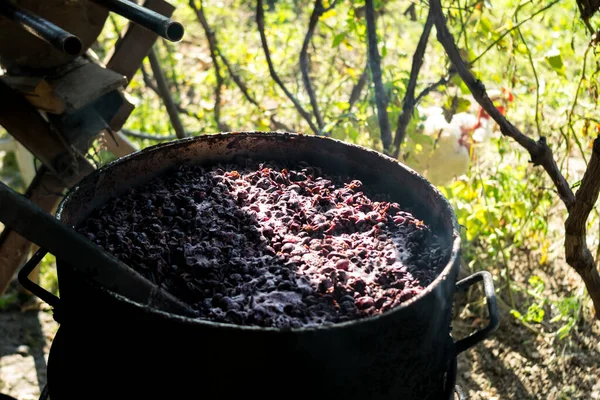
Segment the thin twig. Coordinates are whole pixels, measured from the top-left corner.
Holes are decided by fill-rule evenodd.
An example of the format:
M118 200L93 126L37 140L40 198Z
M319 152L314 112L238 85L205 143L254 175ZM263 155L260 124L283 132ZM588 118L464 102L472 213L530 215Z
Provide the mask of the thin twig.
M461 25L461 33L463 37L465 50L467 54L470 54L469 48L469 44L466 27L467 24L465 19L463 16L463 12L465 9L461 4L460 0L457 0L458 5L459 5L458 9L458 13ZM459 36L460 38L460 33Z
M393 157L397 158L400 152L400 148L405 138L407 127L412 117L415 104L415 91L419 73L423 64L423 59L433 24L433 14L429 11L424 27L412 60L412 65L409 80L403 102L403 107L402 112L398 118L397 128L395 133L394 144L394 150Z
M275 69L271 58L271 54L269 49L265 32L264 12L263 1L261 0L257 0L256 13L256 20L261 40L262 46L268 66L270 74L272 78L292 102L299 113L306 121L313 132L318 135L320 134L320 130L313 122L310 114L306 111L295 97L286 87L280 78Z
M309 97L315 119L320 130L322 130L325 125L319 107L316 96L309 74L309 65L308 48L310 44L316 27L321 16L327 11L333 8L338 0L334 1L327 9L323 5L322 0L315 0L313 11L310 16L308 29L306 33L300 55L300 68L305 89Z
M337 119L333 127L324 132L323 131L324 135L329 136L334 128L338 127L350 114L353 108L355 103L358 101L363 90L366 85L368 77L368 62L363 71L355 85L352 88L348 102L348 106L345 112L342 113Z
M247 86L240 76L233 69L231 65L228 60L220 50L217 45L217 50L221 59L226 67L227 70L232 79L248 101L255 106L262 112L266 112L262 105L258 102L250 92ZM274 115L270 115L269 117L272 124L276 129L284 130L287 132L292 132L293 130L285 124L277 120Z
M177 96L177 101L179 101L181 97L181 89L177 77L175 57L173 56L174 46L170 42L164 41L161 43L167 48L167 54L169 62L170 70L171 80L173 84L174 90Z
M540 85L538 76L533 59L531 53L530 49L519 27L517 30L518 34L527 51L527 56L533 72L536 84L536 97L535 114L535 118L538 136L542 136L542 132L540 124L540 117L539 113L540 101L540 91L539 89Z
M368 77L368 62L358 80L352 89L350 95L348 102L348 111L351 111L355 103L358 101L363 90L366 85Z
M477 0L468 5L463 6L459 7L459 13L463 14L462 11L468 11L467 15L461 23L460 30L456 37L464 36L465 40L465 45L467 52L469 52L466 32L468 23L474 12L479 1ZM451 7L446 7L449 9Z
M374 5L374 0L366 0L365 5L365 17L367 25L367 33L368 55L369 64L374 84L375 98L377 109L377 113L380 130L380 134L384 151L388 150L392 144L391 130L387 110L387 101L382 79L381 60L377 45L378 45L376 22L376 15Z
M532 19L536 16L557 4L562 0L556 0L543 7L532 14L509 29L504 32L493 42L480 54L473 60L469 63L473 64L483 57L484 55L498 43L508 34L518 28L525 23Z
M179 117L178 111L170 93L168 85L154 48L151 48L148 54L148 56L157 86L159 95L163 101L172 124L178 138L185 138L187 135Z
M121 132L126 135L132 137L140 139L152 140L159 141L167 141L174 140L178 138L177 136L164 136L154 135L142 132L135 131L124 129L122 129Z
M261 112L265 112L264 108L250 92L248 87L241 77L233 68L231 64L225 55L221 50L219 46L215 30L208 24L203 8L196 8L198 18L205 29L205 32L211 32L212 45L214 49L223 63L229 75L247 100L252 104L258 108ZM272 125L276 129L284 130L291 133L293 130L285 124L277 120L274 115L268 115Z
M222 53L217 44L216 48L219 55L229 74L234 82L248 101L262 110L262 108L256 99L251 95L247 86L243 81L240 76L233 69L230 63L223 53Z
M227 130L227 127L222 124L220 118L220 113L221 93L224 80L220 70L220 66L217 58L218 56L216 45L215 33L210 27L205 16L203 8L202 0L199 1L199 6L196 5L196 0L190 0L189 4L196 14L197 17L203 28L209 45L209 49L215 73L216 82L215 93L214 115L215 121L219 130Z
M430 93L435 90L440 86L445 85L449 82L452 77L456 74L456 71L451 71L448 75L448 76L440 78L439 80L431 84L422 90L422 92L416 97L415 101L415 105L416 105L425 97Z
M581 76L577 86L576 91L571 109L569 110L568 117L567 126L569 130L572 134L579 149L582 157L587 166L587 160L581 143L578 137L573 128L572 119L573 114L578 101L579 95L580 90L586 75L587 61L589 51L593 47L590 42L584 54L584 58L583 63Z
M145 66L142 64L140 67L144 83L147 87L151 89L154 93L160 97L160 93L158 88L147 71ZM196 119L199 121L205 121L195 113L180 105L180 103L175 103L176 108L179 113L187 115Z
M277 120L275 116L271 114L270 119L270 120L273 126L277 129L283 130L287 132L293 132L294 130L283 123Z

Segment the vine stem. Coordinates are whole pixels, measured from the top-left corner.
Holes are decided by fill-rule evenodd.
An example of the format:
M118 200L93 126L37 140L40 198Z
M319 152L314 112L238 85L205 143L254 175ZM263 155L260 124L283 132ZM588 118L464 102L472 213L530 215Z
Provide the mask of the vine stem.
M320 130L314 123L311 116L304 108L292 93L287 88L275 70L265 32L264 9L263 0L257 0L256 11L256 21L260 36L262 46L268 66L271 77L282 90L288 98L292 102L299 113L308 124L311 129L316 135L320 135Z

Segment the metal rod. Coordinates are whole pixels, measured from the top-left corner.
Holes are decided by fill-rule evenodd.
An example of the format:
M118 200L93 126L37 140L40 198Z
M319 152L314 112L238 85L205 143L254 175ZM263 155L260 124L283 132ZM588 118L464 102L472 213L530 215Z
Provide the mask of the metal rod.
M188 306L144 277L136 271L124 264L115 257L105 251L74 230L40 208L34 203L0 182L0 221L10 228L67 263L78 272L101 285L105 288L139 303L165 311L188 316L196 316L195 312Z
M38 38L51 45L61 52L72 56L79 55L83 47L79 38L52 23L29 11L19 7L9 0L0 0L0 14L16 23L22 28Z
M127 0L91 0L96 3L117 14L128 19L133 22L150 30L162 37L173 42L177 42L181 40L184 34L184 29L181 24L154 11Z
M165 104L166 109L176 134L177 138L183 138L188 136L179 117L179 114L176 106L170 93L166 78L164 74L154 48L151 48L148 54L148 58L150 62L152 71L157 84L157 88L159 89L159 94Z

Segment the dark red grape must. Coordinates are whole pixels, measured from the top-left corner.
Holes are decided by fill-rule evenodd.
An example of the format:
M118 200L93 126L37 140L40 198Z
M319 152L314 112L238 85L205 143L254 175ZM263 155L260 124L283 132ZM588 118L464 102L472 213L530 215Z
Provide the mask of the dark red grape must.
M151 280L196 308L203 319L242 325L285 328L337 323L361 318L384 312L414 297L432 281L443 258L442 251L429 227L381 193L371 193L360 180L330 174L304 163L259 162L246 159L209 168L183 165L97 208L78 228L79 232Z

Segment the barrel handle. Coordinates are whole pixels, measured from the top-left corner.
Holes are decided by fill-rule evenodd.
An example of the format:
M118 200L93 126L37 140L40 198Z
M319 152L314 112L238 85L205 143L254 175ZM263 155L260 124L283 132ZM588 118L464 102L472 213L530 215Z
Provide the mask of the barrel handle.
M54 319L59 322L60 317L61 303L60 298L49 292L29 279L30 274L41 261L48 252L45 250L40 248L24 265L18 273L18 281L23 287L48 304L53 308Z
M483 281L484 290L489 314L489 324L484 328L475 332L469 336L460 340L455 343L456 353L458 354L474 346L485 339L498 328L499 322L496 299L494 286L492 276L488 271L480 271L460 281L456 285L457 291L466 291L469 287L478 282Z
M458 398L458 400L467 400L467 398L463 390L460 386L456 385L454 389L454 393L452 393L456 396L453 398Z

